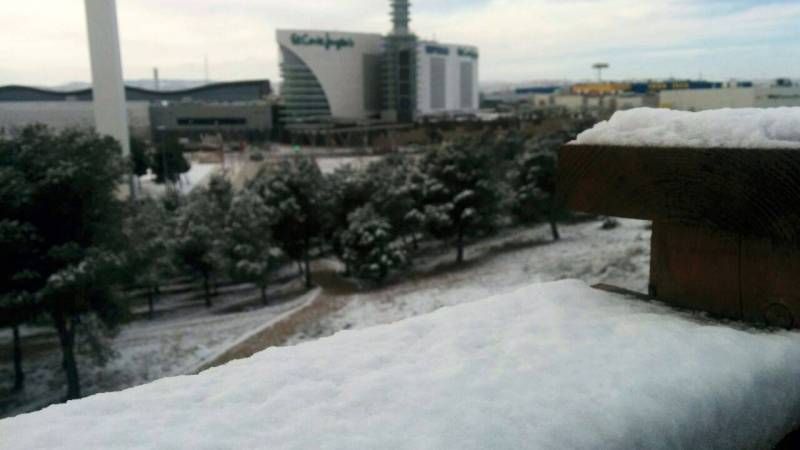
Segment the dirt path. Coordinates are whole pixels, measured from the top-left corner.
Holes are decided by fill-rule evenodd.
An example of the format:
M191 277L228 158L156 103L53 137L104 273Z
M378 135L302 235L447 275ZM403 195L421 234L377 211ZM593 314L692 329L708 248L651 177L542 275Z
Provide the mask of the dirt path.
M313 279L322 292L311 302L298 309L241 342L201 366L198 372L222 365L234 360L246 358L270 347L285 345L289 339L342 309L359 294L367 292L350 281L339 276L340 265L334 260L324 259L312 262ZM471 267L483 264L489 259L506 253L548 244L548 242L537 239L528 239L508 241L500 237L499 242L477 242L469 250L473 257L468 261L459 265L449 261L418 269L389 280L382 287L369 290L369 294L377 298L398 292L398 285L405 286L407 291L413 291L447 273L466 271ZM451 249L444 249L446 255L451 254Z
M270 347L283 345L289 338L297 333L306 324L318 321L322 318L334 313L344 307L358 291L358 287L337 275L336 264L329 260L320 260L312 263L313 279L321 291L308 304L295 310L279 319L259 332L236 344L226 351L200 366L196 373L236 360L247 358Z

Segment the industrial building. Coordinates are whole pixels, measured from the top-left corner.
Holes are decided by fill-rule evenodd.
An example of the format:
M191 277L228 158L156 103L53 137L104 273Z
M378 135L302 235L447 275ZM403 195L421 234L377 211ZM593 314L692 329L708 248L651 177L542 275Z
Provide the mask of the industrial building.
M268 80L256 80L210 84L190 89L168 91L152 90L127 86L126 91L129 127L132 136L147 140L157 139L165 134L173 134L183 137L193 137L211 133L240 138L256 139L268 135L272 127L272 111L268 98L272 91ZM11 129L39 123L57 129L94 127L93 94L91 89L68 91L58 91L22 86L0 86L0 129Z
M564 87L521 88L485 95L483 99L518 104L523 102L535 110L553 113L584 114L603 114L640 107L657 107L693 111L724 108L763 108L787 106L800 106L800 87L787 79L778 79L771 83L757 84L750 81L740 81L718 82L699 80L679 80L632 82L610 82L578 83Z
M281 91L284 107L281 119L289 128L401 122L406 123L431 115L454 115L474 113L478 110L479 52L474 46L421 41L409 30L410 14L408 0L392 0L393 29L389 35L349 32L306 30L280 30L276 31L283 82Z
M660 92L659 106L663 108L691 111L698 111L725 108L762 108L800 106L800 86L793 86L784 82L777 81L771 85L744 87L729 87L717 89L685 90L668 90Z

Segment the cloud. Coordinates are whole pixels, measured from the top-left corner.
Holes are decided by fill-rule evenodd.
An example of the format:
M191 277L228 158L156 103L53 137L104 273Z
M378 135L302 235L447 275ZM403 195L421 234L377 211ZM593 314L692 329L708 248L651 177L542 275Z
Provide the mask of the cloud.
M800 48L797 24L800 19L800 3L781 1L725 0L415 0L412 28L422 37L478 45L482 54L481 71L483 80L518 80L538 78L582 78L591 76L590 63L604 59L612 64L611 76L632 77L695 76L699 71L713 77L798 76L797 67L789 74L785 58L797 58ZM159 67L163 78L203 78L203 59L208 54L212 79L278 78L278 55L274 34L276 28L313 28L381 32L389 30L388 1L364 0L333 1L329 0L118 0L125 78L149 78L153 67ZM38 0L4 5L0 23L5 40L0 46L0 83L53 84L90 78L82 0Z

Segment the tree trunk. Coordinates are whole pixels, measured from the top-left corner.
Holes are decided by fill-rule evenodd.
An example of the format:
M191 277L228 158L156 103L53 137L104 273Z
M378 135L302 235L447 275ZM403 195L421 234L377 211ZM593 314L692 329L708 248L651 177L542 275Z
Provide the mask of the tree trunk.
M305 280L306 288L310 290L313 286L313 284L310 267L310 252L309 248L310 244L308 238L306 238L304 245L303 253L305 270Z
M553 238L554 241L559 241L560 239L560 235L556 221L553 219L550 220L550 225Z
M560 235L557 224L556 200L554 196L551 200L551 204L549 216L549 220L552 234L554 241L560 241Z
M456 262L459 264L463 263L464 259L464 232L463 227L459 226L458 228L457 245L457 257Z
M267 296L267 285L266 283L262 283L260 287L262 305L266 306L270 305L269 304Z
M66 401L81 398L79 375L74 350L74 324L68 323L68 319L60 311L53 316L55 326L57 330L62 353L62 365L65 372L67 383L67 388Z
M218 277L214 276L212 276L213 294L215 296L219 295L219 281Z
M154 318L154 288L150 287L152 288L148 288L148 314L149 320L153 320Z
M210 308L213 306L211 298L210 285L210 279L209 281L210 276L206 271L203 274L204 285L204 289L205 303L206 308Z
M22 358L23 358L20 338L19 325L16 324L12 326L13 332L13 358L15 378L13 391L18 392L23 390L25 377L22 365Z

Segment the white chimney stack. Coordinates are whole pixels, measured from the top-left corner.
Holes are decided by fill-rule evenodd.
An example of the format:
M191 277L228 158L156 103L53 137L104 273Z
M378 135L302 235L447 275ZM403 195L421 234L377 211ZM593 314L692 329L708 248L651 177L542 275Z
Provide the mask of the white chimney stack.
M119 141L126 157L130 154L130 145L125 90L123 79L115 0L85 0L92 73L93 93L94 98L93 105L96 129L99 134L112 136Z

